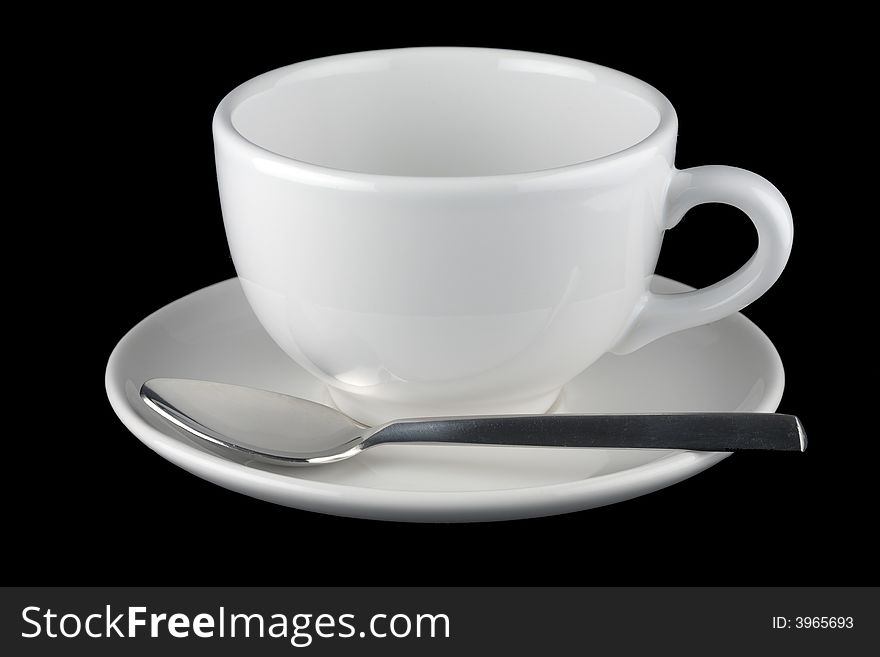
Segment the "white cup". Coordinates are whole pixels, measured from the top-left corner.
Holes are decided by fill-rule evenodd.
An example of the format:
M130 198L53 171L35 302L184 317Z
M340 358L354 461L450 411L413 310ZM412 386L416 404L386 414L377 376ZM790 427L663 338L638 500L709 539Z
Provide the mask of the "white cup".
M781 274L792 244L790 209L777 189L756 174L725 166L705 166L679 171L673 167L678 118L668 100L650 85L612 69L561 57L513 51L467 48L417 48L348 54L299 63L261 75L237 87L219 104L213 123L219 189L229 245L246 297L267 332L293 360L326 383L338 408L367 424L407 416L545 412L564 385L606 352L627 353L669 333L721 319L760 297ZM665 230L674 226L690 207L707 202L728 203L748 213L760 236L757 251L739 271L708 288L677 295L655 295L648 290Z

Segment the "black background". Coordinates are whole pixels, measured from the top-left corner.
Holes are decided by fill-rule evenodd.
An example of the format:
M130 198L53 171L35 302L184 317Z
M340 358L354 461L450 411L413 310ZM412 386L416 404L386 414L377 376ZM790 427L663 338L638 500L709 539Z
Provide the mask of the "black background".
M868 537L876 494L871 487L869 446L877 437L863 417L870 407L852 407L851 361L868 363L864 335L843 344L840 329L857 321L834 276L854 256L837 242L849 219L828 212L829 177L842 161L826 105L833 50L823 38L831 23L768 24L766 18L703 14L688 21L633 10L605 18L583 6L576 17L553 5L542 9L543 19L518 13L513 6L480 22L473 7L413 6L404 13L379 8L353 13L338 6L332 15L279 14L247 7L224 23L147 13L129 16L78 17L63 40L36 30L32 46L56 61L36 79L48 101L26 101L47 140L36 158L53 163L26 177L37 184L21 222L37 230L31 246L22 248L31 268L13 287L24 291L37 318L20 328L30 341L22 379L29 389L17 402L31 421L13 433L28 449L10 451L6 564L17 583L360 584L861 584L875 580L873 542ZM800 415L811 438L805 455L740 454L683 483L636 500L580 513L525 521L464 525L415 525L343 519L284 508L238 495L189 475L148 450L117 420L104 396L103 371L114 344L145 315L191 291L233 276L217 196L210 124L215 105L234 86L261 72L296 61L343 52L415 45L475 45L547 52L592 61L636 75L665 92L679 113L678 167L723 163L753 170L778 185L794 210L795 238L791 260L778 285L745 311L775 343L786 367L787 385L780 411ZM697 208L666 239L657 272L699 287L716 281L745 262L757 243L750 222L736 210L714 204ZM35 273L42 262L50 277Z

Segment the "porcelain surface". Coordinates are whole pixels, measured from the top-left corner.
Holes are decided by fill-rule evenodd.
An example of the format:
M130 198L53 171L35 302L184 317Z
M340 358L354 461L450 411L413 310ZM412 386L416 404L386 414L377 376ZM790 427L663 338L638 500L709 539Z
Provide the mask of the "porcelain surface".
M673 167L678 118L668 100L649 84L605 67L555 56L476 48L418 48L350 54L295 64L252 79L231 92L218 107L213 123L219 190L230 249L248 302L272 339L305 370L329 386L334 402L353 417L372 424L396 417L446 414L544 412L565 384L609 350L626 354L661 336L730 315L758 297L776 280L787 260L792 238L791 215L781 194L762 177L736 168L711 166L678 171ZM740 271L712 287L678 296L654 295L648 289L665 232L692 206L708 202L731 203L749 214L759 233L759 250Z
M216 455L147 408L137 394L143 381L156 377L179 377L220 381L270 389L331 405L324 383L286 357L265 332L248 305L236 278L188 295L147 317L122 339L110 357L106 373L107 394L114 409L126 426L148 447L175 464L203 478L240 493L295 508L354 517L427 522L506 520L578 511L639 496L688 478L722 460L726 454L652 450L581 450L459 446L380 446L350 461L320 467L290 469ZM742 315L736 314L715 323L672 334L626 356L606 355L565 387L554 412L562 412L775 411L781 398L785 379L780 359L768 338ZM691 288L657 277L653 288L660 293L680 292Z

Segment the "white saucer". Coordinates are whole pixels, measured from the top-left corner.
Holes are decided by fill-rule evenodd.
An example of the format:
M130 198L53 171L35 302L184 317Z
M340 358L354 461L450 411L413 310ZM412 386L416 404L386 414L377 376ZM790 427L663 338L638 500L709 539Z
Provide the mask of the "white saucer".
M150 315L122 338L109 359L105 383L111 404L125 425L152 450L188 471L232 490L287 506L326 513L375 519L436 522L502 520L564 513L601 506L643 495L687 478L721 461L727 454L655 450L579 450L460 446L382 446L346 462L311 468L286 468L222 457L204 449L146 407L137 396L142 382L160 376L213 380L275 390L330 405L325 387L283 354L262 329L247 304L237 279L231 279L190 294ZM770 340L744 316L738 314L716 323L667 336L628 356L606 355L566 387L555 411L591 413L688 411L775 411L780 401L785 381L781 361ZM653 287L658 292L685 291L689 287L656 276Z

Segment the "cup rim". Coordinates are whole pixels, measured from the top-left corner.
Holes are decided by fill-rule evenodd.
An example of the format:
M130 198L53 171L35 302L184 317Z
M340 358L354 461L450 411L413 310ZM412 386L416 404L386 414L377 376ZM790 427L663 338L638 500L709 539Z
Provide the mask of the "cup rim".
M314 184L351 189L373 189L378 185L385 187L389 185L418 190L464 186L479 187L516 184L529 181L555 179L560 182L621 161L653 153L671 136L674 142L677 131L677 115L670 101L655 87L629 74L591 62L555 55L507 49L447 46L428 46L361 51L305 60L274 69L243 82L226 95L217 106L213 118L215 140L220 138L244 155L251 157L258 168L283 178ZM276 153L249 140L236 128L232 120L233 111L245 100L274 86L281 79L296 71L317 65L346 67L361 58L381 56L401 56L416 51L433 53L464 52L496 53L499 57L525 57L551 65L583 68L602 81L625 89L653 105L658 113L658 125L638 142L616 152L585 161L531 171L470 176L409 176L355 171L315 164Z

